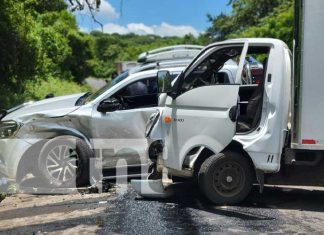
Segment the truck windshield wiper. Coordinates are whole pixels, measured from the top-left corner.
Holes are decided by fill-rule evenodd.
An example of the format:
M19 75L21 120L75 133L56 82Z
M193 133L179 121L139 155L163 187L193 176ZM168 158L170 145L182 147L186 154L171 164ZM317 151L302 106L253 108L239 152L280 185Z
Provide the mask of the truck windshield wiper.
M79 106L84 104L84 102L88 96L89 96L93 93L90 92L88 92L83 95L76 101L75 106Z

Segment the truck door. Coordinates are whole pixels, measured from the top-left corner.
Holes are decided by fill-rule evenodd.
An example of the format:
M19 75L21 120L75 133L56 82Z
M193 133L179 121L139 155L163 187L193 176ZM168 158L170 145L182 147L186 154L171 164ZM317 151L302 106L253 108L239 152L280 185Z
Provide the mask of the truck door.
M214 81L214 74L221 70L226 62L236 63L237 67L237 80L241 75L248 44L230 44L217 45L206 49L186 70L174 86L174 93L173 98L168 97L166 101L165 109L162 116L164 128L164 146L163 159L166 167L181 170L186 155L195 148L202 146L206 147L216 153L222 151L231 141L235 134L236 128L238 94L239 88L239 84L219 84Z

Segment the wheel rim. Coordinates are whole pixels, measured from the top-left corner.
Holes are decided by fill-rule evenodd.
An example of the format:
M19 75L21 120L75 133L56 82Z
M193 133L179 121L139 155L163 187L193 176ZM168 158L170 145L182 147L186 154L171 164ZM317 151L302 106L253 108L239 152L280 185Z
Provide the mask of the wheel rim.
M56 181L63 182L67 182L71 180L76 178L76 172L78 168L79 162L79 158L77 152L69 146L65 145L61 145L55 147L48 152L46 159L46 169L51 178Z
M221 195L225 197L231 197L239 193L243 189L245 181L245 176L243 168L238 164L235 162L227 162L219 165L214 172L213 177L213 188Z

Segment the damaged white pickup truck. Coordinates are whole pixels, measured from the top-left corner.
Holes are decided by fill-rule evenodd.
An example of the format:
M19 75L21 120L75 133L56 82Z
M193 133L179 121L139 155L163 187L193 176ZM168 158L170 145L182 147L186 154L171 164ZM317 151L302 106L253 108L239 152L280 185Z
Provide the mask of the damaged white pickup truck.
M31 173L47 185L52 186L72 187L85 185L89 185L91 170L99 168L98 163L109 176L114 177L114 170L118 161L122 158L124 167L141 168L142 164L147 164L148 160L145 154L146 149L144 132L146 122L158 104L156 75L159 69L152 69L147 71L138 72L127 76L123 75L110 82L104 87L95 93L80 94L51 98L36 102L27 103L2 113L0 120L0 172L8 178L20 182L27 173ZM175 78L183 70L183 66L167 67ZM140 170L131 172L135 174L141 174Z

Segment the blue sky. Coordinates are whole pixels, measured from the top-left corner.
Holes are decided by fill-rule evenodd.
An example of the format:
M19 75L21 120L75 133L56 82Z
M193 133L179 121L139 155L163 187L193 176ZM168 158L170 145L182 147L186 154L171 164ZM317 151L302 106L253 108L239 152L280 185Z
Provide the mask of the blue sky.
M210 25L207 20L207 13L214 15L224 12L229 12L230 8L227 4L229 0L122 0L101 0L100 10L95 13L98 20L104 24L104 32L109 33L118 33L122 34L133 33L142 35L145 34L154 34L162 36L182 36L186 34L191 33L196 36L207 29ZM97 29L101 27L92 20L89 13L86 11L76 13L78 23L81 30L88 32Z

